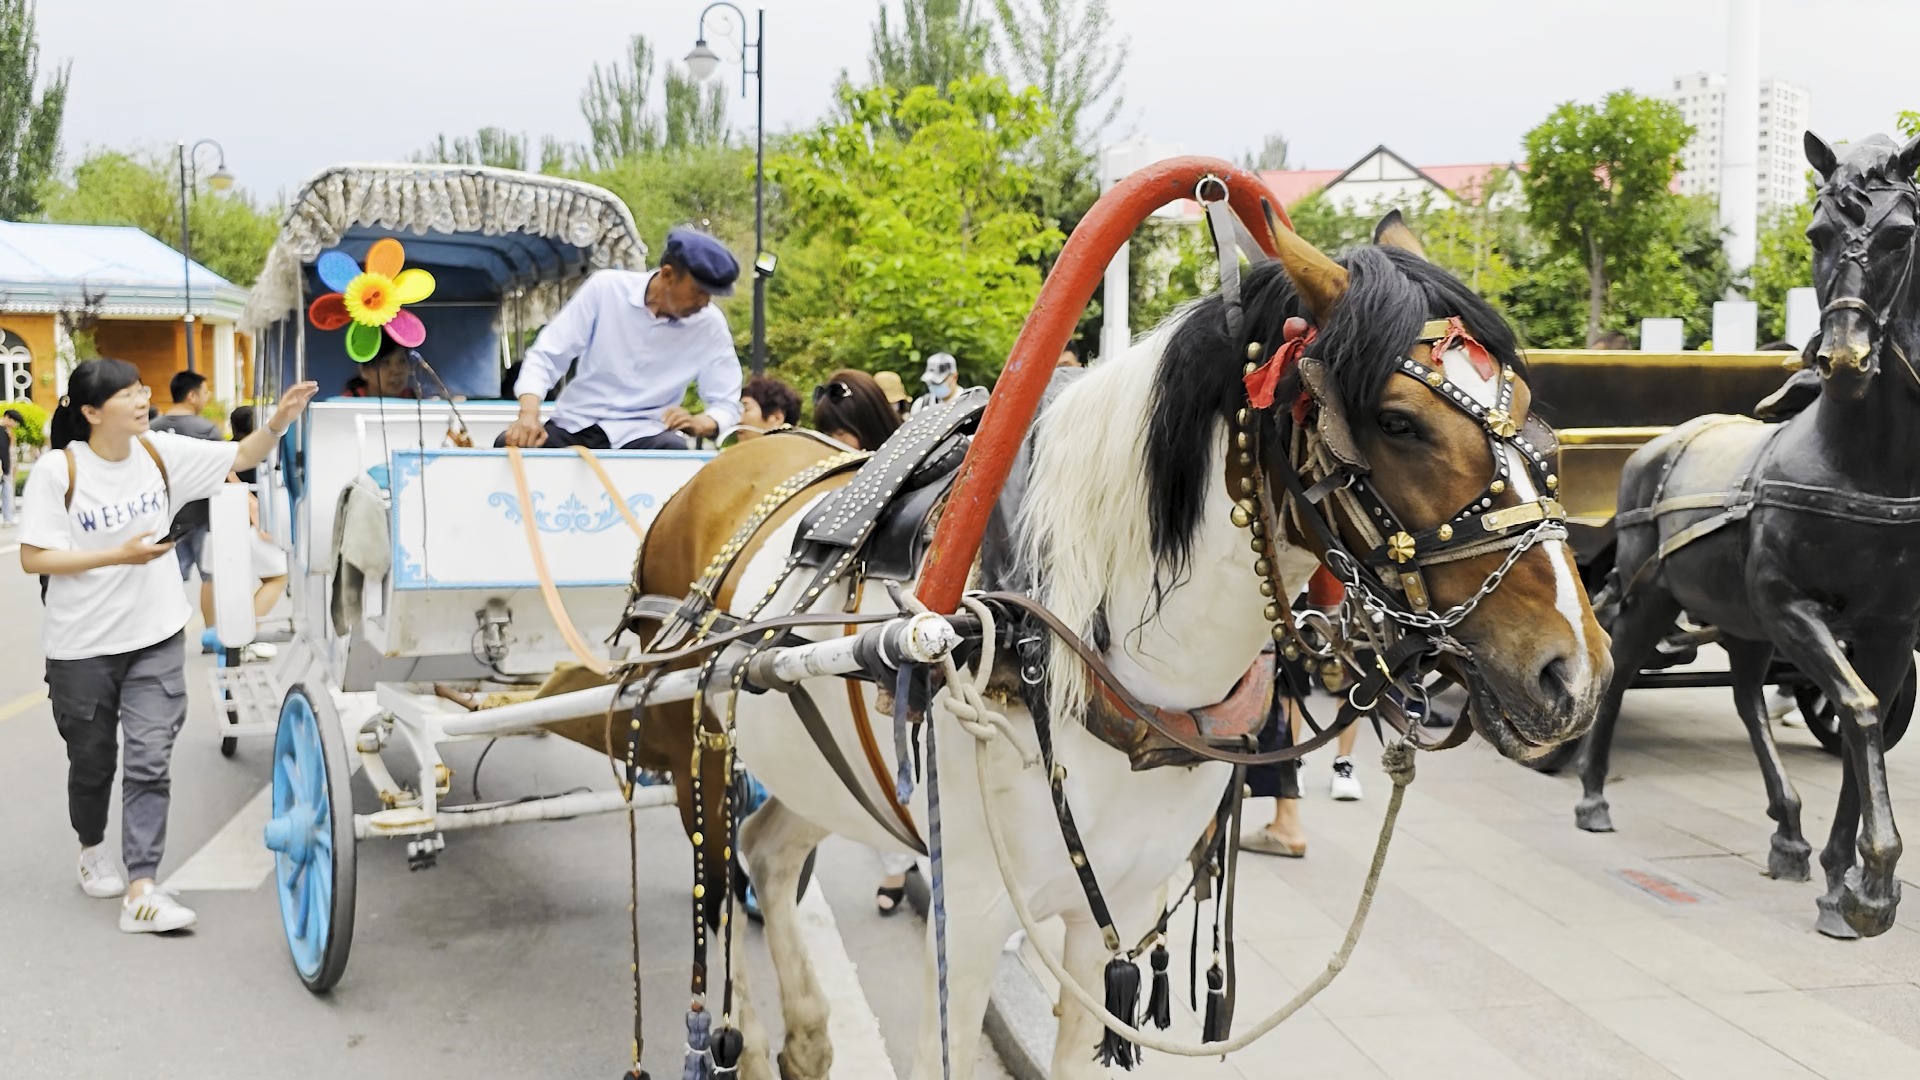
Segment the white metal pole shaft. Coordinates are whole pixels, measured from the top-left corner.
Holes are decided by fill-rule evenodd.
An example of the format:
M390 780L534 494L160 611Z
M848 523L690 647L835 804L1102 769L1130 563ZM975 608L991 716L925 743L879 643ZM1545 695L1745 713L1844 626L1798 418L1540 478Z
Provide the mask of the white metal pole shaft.
M1722 164L1719 217L1727 236L1725 248L1731 270L1737 274L1747 271L1754 262L1757 243L1759 163L1759 84L1760 0L1729 0L1728 45L1728 70L1722 122Z

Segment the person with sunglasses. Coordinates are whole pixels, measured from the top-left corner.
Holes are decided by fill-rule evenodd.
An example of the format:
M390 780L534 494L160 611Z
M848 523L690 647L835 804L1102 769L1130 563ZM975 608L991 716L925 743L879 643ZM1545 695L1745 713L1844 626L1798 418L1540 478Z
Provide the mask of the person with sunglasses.
M77 877L85 895L101 898L123 896L118 925L126 933L169 932L193 926L197 915L155 884L165 844L170 795L170 757L187 710L183 631L191 613L170 554L178 533L169 529L179 506L215 495L231 472L259 465L313 397L318 385L308 381L287 389L267 424L237 442L201 440L149 430L149 392L132 363L99 358L77 365L49 426L50 449L29 476L18 557L24 572L44 576L43 650L52 713L67 750L69 819L79 841ZM122 870L103 846L116 767L122 765Z

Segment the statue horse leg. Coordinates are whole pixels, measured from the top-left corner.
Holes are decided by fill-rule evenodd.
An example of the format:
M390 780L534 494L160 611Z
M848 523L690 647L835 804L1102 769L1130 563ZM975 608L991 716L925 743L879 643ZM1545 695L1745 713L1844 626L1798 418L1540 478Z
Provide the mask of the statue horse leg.
M1818 899L1816 930L1827 936L1846 941L1860 936L1840 915L1840 905L1848 874L1855 864L1859 817L1858 787L1851 766L1843 764L1840 791L1828 840L1820 858L1827 884L1827 892Z
M1727 638L1721 641L1730 658L1732 690L1738 714L1746 728L1763 776L1768 799L1768 814L1778 827L1771 840L1767 874L1777 880L1809 881L1811 847L1803 835L1801 823L1801 800L1788 776L1773 737L1765 703L1765 683L1774 649L1772 643Z
M831 1069L833 1052L828 1029L829 1009L799 929L798 900L799 885L807 857L828 834L772 797L742 825L741 844L750 879L754 882L765 923L766 940L778 980L786 1036L779 1058L781 1075L788 1080L825 1080Z
M1681 607L1655 580L1620 599L1617 618L1609 629L1614 670L1593 727L1584 738L1579 759L1584 794L1576 807L1576 824L1581 829L1594 832L1613 832L1609 806L1603 791L1610 762L1611 745L1624 694L1658 644L1674 624Z
M1911 662L1912 631L1896 635L1864 634L1854 645L1855 658L1850 664L1813 600L1797 600L1781 605L1776 639L1790 660L1813 679L1839 711L1847 761L1862 818L1858 845L1862 866L1848 873L1833 903L1845 925L1862 936L1876 936L1891 928L1900 898L1900 885L1894 873L1903 846L1893 819L1885 770L1881 700L1893 701ZM1861 671L1874 677L1872 686L1862 677ZM1875 684L1884 691L1884 699L1873 692Z

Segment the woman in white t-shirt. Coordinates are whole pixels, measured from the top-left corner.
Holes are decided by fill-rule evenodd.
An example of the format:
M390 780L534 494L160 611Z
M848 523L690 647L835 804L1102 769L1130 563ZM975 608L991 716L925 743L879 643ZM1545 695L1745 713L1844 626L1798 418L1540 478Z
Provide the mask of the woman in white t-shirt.
M183 629L191 613L172 560L157 561L174 547L164 539L176 508L213 495L231 471L260 463L318 389L312 382L288 389L268 425L240 442L210 442L148 431L150 393L132 364L116 360L91 360L77 366L50 424L49 447L29 478L19 541L22 570L46 576L43 648L52 710L69 755L69 815L81 846L78 874L83 892L98 897L124 896L118 925L124 932L163 932L192 926L196 915L154 884L165 841L172 743L186 716ZM123 878L103 843L121 735L125 739L123 787Z

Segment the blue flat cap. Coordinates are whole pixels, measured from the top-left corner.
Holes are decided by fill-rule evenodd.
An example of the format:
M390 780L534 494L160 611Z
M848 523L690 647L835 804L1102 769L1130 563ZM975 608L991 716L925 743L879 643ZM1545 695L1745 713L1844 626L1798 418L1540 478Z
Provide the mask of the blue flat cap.
M668 234L661 264L672 265L686 270L700 286L713 296L730 297L740 270L737 261L724 245L711 235L689 228L674 228Z

